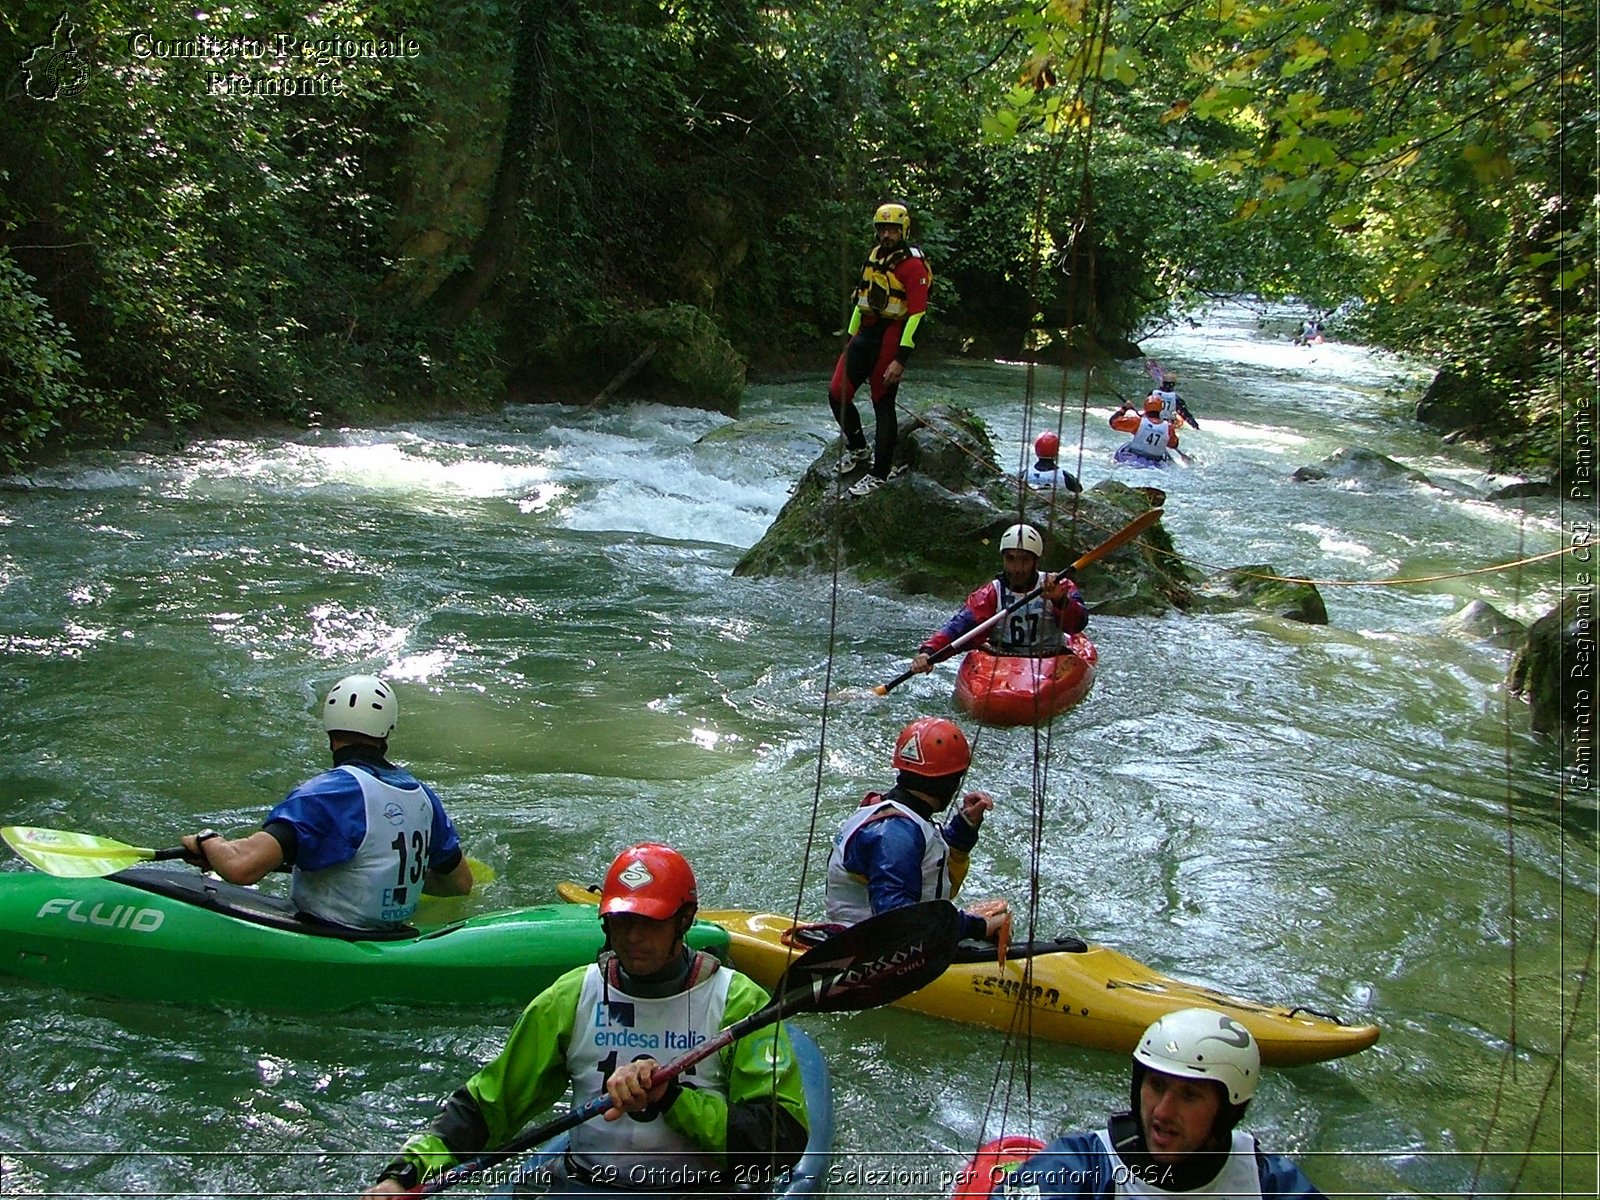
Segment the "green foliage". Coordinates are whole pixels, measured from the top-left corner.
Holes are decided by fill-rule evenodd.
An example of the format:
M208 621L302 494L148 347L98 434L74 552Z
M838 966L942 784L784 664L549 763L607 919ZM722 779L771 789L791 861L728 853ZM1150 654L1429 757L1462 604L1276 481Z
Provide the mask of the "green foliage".
M5 254L0 251L0 463L13 470L45 444L74 410L81 411L93 405L93 398L84 388L82 368L68 333L50 313L46 301L32 290L34 281Z
M0 192L0 330L10 463L86 431L124 437L133 421L225 416L296 421L403 406L488 404L528 355L616 312L696 313L746 356L834 343L879 201L903 200L936 273L927 341L980 335L1007 350L1037 327L1085 329L1114 342L1221 294L1248 291L1328 306L1355 297L1369 338L1439 360L1504 398L1502 440L1518 462L1560 454L1566 395L1595 369L1594 14L1529 0L1408 6L1225 0L1202 6L1063 0L1018 9L962 0L760 6L753 0L346 0L152 15L129 0L85 0L63 26L60 8L26 0L0 21L0 52L35 75L3 101L6 176ZM406 39L415 52L346 56L338 47Z

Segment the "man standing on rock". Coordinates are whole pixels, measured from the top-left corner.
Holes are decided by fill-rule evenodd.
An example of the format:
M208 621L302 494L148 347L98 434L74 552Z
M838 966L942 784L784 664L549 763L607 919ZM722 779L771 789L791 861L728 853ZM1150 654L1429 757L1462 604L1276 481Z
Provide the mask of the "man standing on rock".
M862 497L879 487L890 475L897 438L896 396L905 365L914 347L914 338L926 308L933 275L920 249L906 243L910 220L907 208L899 203L884 203L873 214L877 240L864 264L848 328L850 339L838 361L829 388L829 404L844 434L845 448L837 471L845 477L871 459L871 470L848 491L851 496ZM870 452L854 397L862 383L867 381L875 418L874 444Z

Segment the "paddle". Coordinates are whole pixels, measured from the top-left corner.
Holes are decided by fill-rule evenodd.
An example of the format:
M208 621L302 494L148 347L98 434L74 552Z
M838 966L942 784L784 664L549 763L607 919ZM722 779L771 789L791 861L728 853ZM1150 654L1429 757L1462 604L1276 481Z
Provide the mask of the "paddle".
M70 878L83 878L108 875L140 862L179 859L186 853L182 846L159 850L134 846L111 839L80 833L37 827L11 826L0 828L0 836L21 857L39 870L51 875Z
M667 1081L746 1035L798 1013L852 1011L885 1005L934 981L950 963L960 940L962 923L958 910L948 901L936 900L891 910L844 929L793 961L779 982L776 998L760 1010L737 1021L682 1056L653 1069L652 1085ZM435 1194L476 1176L481 1182L485 1171L611 1109L609 1096L601 1094L563 1115L522 1134L504 1147L461 1163L401 1194L410 1196Z
M930 667L945 660L980 639L1007 616L1036 599L1045 588L1042 583L1025 595L951 642L928 656ZM1163 510L1156 508L1146 511L1102 542L1084 553L1067 568L1067 572L1074 572L1096 561L1130 541L1161 518ZM887 683L878 685L872 689L875 695L884 696L919 672L909 669Z
M89 878L109 875L142 862L179 860L187 853L181 846L158 850L130 845L116 840L83 833L39 827L10 826L0 828L0 836L17 854L36 868L53 876L68 878ZM494 880L496 874L488 865L468 858L474 877L474 891ZM431 897L424 892L424 899L446 900L454 897Z

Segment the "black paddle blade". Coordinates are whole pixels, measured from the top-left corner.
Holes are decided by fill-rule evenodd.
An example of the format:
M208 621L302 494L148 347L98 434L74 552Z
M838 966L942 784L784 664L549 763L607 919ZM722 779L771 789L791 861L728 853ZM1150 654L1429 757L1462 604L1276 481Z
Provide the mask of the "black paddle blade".
M859 1010L887 1004L932 982L950 965L961 936L962 921L959 911L949 901L935 900L891 910L846 928L792 962L777 989L785 1007L797 1004L805 1010L822 1012Z

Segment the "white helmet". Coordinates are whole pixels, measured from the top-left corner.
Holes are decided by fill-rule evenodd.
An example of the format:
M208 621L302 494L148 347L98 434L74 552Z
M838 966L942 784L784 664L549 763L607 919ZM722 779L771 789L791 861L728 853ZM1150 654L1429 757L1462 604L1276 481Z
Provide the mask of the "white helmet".
M1000 548L1002 553L1007 550L1020 549L1042 558L1044 551L1043 539L1037 530L1026 524L1015 524L1006 529L1000 540Z
M327 732L354 732L378 739L386 739L396 726L398 714L397 698L391 688L375 675L352 675L339 680L328 692L323 709L323 723Z
M1160 1018L1147 1029L1133 1053L1134 1061L1163 1074L1187 1078L1213 1080L1222 1084L1231 1105L1242 1106L1252 1098L1260 1075L1260 1054L1255 1039L1243 1025L1216 1010L1196 1007L1175 1011Z

